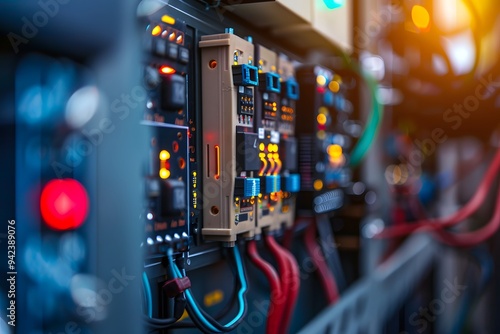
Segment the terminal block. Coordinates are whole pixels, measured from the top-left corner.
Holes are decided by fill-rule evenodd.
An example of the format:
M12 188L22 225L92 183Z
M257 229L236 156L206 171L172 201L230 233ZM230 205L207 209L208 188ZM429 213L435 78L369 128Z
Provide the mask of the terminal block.
M282 87L281 78L277 70L277 65L278 57L276 53L260 45L256 45L255 50L259 73L259 85L255 95L255 124L259 137L259 157L261 164L258 175L260 179L261 188L257 203L257 224L256 233L260 233L264 229L271 229L272 227L280 225L279 216L282 209L282 201L281 180L282 162L280 156L280 134L278 130L280 95Z
M281 190L280 195L282 203L278 218L274 227L276 229L280 229L283 225L288 228L292 227L295 219L296 203L297 194L300 190L300 175L297 173L298 169L298 142L295 136L296 116L296 105L299 98L299 86L296 80L294 64L284 55L280 55L278 59L278 72L281 76L281 84L282 88L281 92L277 125L280 138L279 150L282 163L281 182Z
M221 34L202 36L199 45L201 52L203 116L203 145L204 149L203 198L203 224L202 233L205 239L233 243L239 235L250 238L254 235L256 216L256 200L261 188L260 179L256 177L260 167L258 135L255 130L254 121L255 91L259 83L259 74L254 62L254 47L252 43L229 32Z

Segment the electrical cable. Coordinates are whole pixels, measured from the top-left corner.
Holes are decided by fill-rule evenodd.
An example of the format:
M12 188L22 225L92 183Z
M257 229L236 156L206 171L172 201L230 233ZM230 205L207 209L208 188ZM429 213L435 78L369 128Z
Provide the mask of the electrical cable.
M421 220L411 223L410 222L395 226L388 227L379 233L375 238L390 238L404 236L418 230L423 231L436 230L453 226L459 223L473 214L484 202L489 192L491 184L492 184L498 174L498 170L500 169L500 149L498 149L484 177L480 183L475 193L468 203L455 213L447 217L442 218Z
M231 295L229 300L223 308L219 311L217 313L213 318L218 321L222 320L233 308L237 301L238 297L239 286L240 286L238 278L238 274L236 270L231 265L231 269L234 275L234 287L232 290ZM198 326L187 318L185 320L178 322L174 325L169 328L195 328Z
M264 237L265 242L270 251L277 263L280 281L281 290L283 298L282 299L282 303L278 305L277 314L284 315L286 305L289 301L290 293L290 279L291 275L290 270L290 263L286 257L284 257L280 247L272 235L266 234ZM280 328L276 333L286 333L284 328L284 324L282 321Z
M272 234L265 234L265 241L273 256L277 262L280 277L282 292L285 295L283 299L283 317L280 329L278 333L287 333L291 320L297 299L300 286L300 275L297 263L293 255L279 245Z
M329 270L326 265L326 261L322 254L319 246L316 242L316 226L314 223L310 223L304 235L304 243L308 254L317 270L318 275L324 290L328 303L328 304L332 304L339 300L339 294L335 279L333 275Z
M270 285L270 303L267 315L266 333L273 334L278 332L281 322L284 300L286 298L281 289L281 284L279 276L274 267L259 255L255 239L247 242L247 252L248 256L252 262L258 269L264 273Z
M441 242L450 246L459 247L471 247L480 244L493 236L498 230L500 226L500 186L497 192L497 197L494 214L488 223L482 227L474 231L457 233L448 232L447 230L438 229L434 231L434 236Z
M238 313L233 319L223 326L219 323L202 309L195 300L190 289L186 289L185 292L186 298L188 302L188 313L193 322L203 330L207 332L228 332L236 329L236 328L246 315L247 309L246 294L248 286L242 259L238 247L234 246L232 249L237 268L239 280L241 285L241 287L238 293L239 308ZM174 275L177 278L183 277L182 273L173 260L172 254L167 254L167 255L171 264Z
M151 287L146 272L143 272L142 278L143 284L147 305L147 315L144 315L143 317L148 326L158 329L161 329L171 325L178 321L178 319L182 316L182 312L177 312L179 316L178 317L164 318L152 318L152 300ZM181 306L182 302L182 297L178 298L176 296L176 307L184 308L185 304Z
M142 278L143 282L144 289L147 307L147 314L151 319L152 315L152 307L153 309L152 302L152 296L150 284L146 272L143 272Z
M374 78L363 70L360 65L356 63L346 55L343 54L344 61L349 68L361 78L363 79L367 86L370 96L372 107L371 113L369 115L364 129L360 137L351 151L349 163L351 167L355 167L359 165L375 141L376 136L379 130L383 115L383 107L377 98L378 84Z

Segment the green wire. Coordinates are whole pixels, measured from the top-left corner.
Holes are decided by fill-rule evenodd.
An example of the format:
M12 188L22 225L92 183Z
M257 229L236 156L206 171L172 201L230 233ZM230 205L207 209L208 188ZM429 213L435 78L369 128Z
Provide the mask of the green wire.
M362 134L352 150L350 160L350 167L357 167L363 159L374 142L380 127L381 121L383 117L383 106L379 101L377 95L378 85L375 79L368 73L361 68L359 64L355 63L345 55L344 58L346 65L363 79L367 85L370 95L372 107L372 110L369 116L365 127Z

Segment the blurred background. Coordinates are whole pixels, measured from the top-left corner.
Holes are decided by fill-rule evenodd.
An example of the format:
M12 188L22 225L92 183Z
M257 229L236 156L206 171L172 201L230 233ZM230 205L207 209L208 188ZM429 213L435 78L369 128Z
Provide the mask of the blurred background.
M2 282L0 292L0 333L221 333L499 333L500 325L496 318L500 303L497 243L500 224L499 180L500 154L500 2L492 0L147 0L137 1L27 0L18 2L0 1L0 220L0 239Z

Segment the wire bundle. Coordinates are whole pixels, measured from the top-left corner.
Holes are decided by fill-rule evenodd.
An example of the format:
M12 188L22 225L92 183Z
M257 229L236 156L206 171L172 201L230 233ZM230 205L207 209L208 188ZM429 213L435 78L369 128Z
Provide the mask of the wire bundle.
M470 247L489 239L500 227L500 189L498 191L494 214L488 223L484 226L476 231L461 233L452 233L443 229L456 225L476 212L484 202L490 190L492 184L499 173L500 169L500 150L499 148L477 190L469 202L462 208L455 213L445 218L421 220L413 223L405 223L400 225L387 228L376 237L381 238L387 238L404 236L417 231L433 231L438 240L448 245L460 247Z
M239 280L240 288L238 295L239 306L237 315L225 325L221 324L212 317L201 308L196 301L190 289L186 289L185 293L187 301L187 311L194 324L205 333L218 333L234 331L244 318L246 314L247 310L246 294L248 289L247 279L243 263L238 247L236 246L232 247L234 258L236 263L238 280ZM168 254L169 261L172 269L174 278L181 278L183 275L173 259L172 254Z
M317 269L318 274L322 285L327 297L328 304L332 304L339 300L339 294L337 285L334 277L330 270L327 268L325 259L323 256L315 239L316 235L316 226L314 222L311 222L307 228L304 235L304 243L307 251L312 260L313 263Z
M273 256L277 262L280 277L281 289L283 295L282 302L276 305L278 309L277 312L282 314L281 325L279 329L276 333L287 333L297 300L300 287L300 275L298 265L293 255L277 243L273 235L267 234L265 237L265 241Z
M280 326L283 310L282 306L286 298L282 290L280 279L278 274L272 265L259 256L255 240L250 240L247 244L247 253L250 259L255 266L264 273L269 283L271 291L270 296L270 303L267 316L266 333L270 334L274 333L278 333Z

